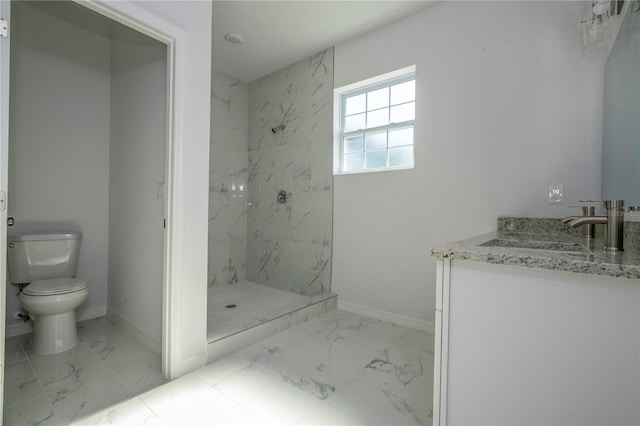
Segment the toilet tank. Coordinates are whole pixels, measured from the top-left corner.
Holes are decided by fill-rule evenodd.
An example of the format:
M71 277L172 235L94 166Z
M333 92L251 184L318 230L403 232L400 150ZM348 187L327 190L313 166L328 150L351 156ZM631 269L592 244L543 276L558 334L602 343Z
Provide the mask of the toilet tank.
M11 282L15 284L23 284L38 280L53 278L75 277L82 234L71 232L69 233L24 233L8 235L8 268Z

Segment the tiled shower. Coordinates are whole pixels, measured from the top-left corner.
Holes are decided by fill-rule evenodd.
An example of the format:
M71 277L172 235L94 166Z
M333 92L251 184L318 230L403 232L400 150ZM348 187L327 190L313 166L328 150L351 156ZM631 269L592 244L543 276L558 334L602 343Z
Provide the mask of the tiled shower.
M297 308L330 293L332 222L332 159L333 49L329 49L247 84L213 69L209 199L209 331L223 320L225 314L233 315L252 302L251 315L265 318L282 315L284 306ZM254 311L265 307L266 298L272 308L280 299L283 305L267 313ZM286 191L286 203L277 202L279 191ZM245 319L239 327L247 327L256 323ZM224 306L214 306L215 301L224 301ZM254 295L246 294L241 288L248 288Z

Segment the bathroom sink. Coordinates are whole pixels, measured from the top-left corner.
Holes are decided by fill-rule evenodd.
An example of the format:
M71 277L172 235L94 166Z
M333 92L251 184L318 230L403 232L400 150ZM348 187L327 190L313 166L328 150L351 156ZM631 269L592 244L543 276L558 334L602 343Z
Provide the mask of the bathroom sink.
M592 253L587 247L577 243L563 242L533 241L529 240L502 239L494 239L478 245L481 246L495 247L516 248L552 251L574 253Z

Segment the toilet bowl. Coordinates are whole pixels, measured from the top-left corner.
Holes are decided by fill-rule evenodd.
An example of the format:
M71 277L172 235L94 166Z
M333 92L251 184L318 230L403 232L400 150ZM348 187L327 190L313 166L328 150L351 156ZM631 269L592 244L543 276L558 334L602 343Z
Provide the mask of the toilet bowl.
M14 234L9 236L8 265L12 283L24 286L18 297L21 304L27 311L34 324L31 351L37 355L47 355L66 351L76 346L79 342L76 324L76 309L88 298L89 290L86 282L75 278L81 233L56 234Z
M74 348L80 342L77 335L76 318L76 308L84 302L88 296L89 292L86 282L70 278L57 278L59 279L41 280L32 282L19 294L19 300L22 306L28 311L31 318L34 322L34 326L32 338L32 353L42 355L58 353Z

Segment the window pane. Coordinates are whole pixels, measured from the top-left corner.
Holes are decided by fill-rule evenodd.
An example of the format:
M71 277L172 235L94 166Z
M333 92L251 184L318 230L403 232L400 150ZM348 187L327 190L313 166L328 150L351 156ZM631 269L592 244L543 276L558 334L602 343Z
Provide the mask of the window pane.
M381 149L387 149L387 135L385 131L368 134L367 133L365 137L366 141L366 151Z
M340 161L343 172L350 173L382 170L394 168L414 167L414 123L415 118L416 86L414 74L396 78L368 86L361 85L357 90L342 96L341 129Z
M401 122L414 120L415 114L415 101L410 103L404 104L392 107L391 110L391 115L390 122L395 123L399 123Z
M351 115L359 113L365 112L366 108L366 93L363 94L346 98L345 103L346 103L345 108L345 115Z
M364 153L363 152L359 153L351 154L344 155L344 162L343 160L344 171L349 171L362 170L364 165Z
M363 135L358 135L356 136L352 136L344 138L344 153L351 153L364 151Z
M376 109L383 108L389 106L389 89L390 88L386 87L381 89L370 92L367 93L367 110L370 111Z
M392 148L389 149L389 167L412 166L413 164L413 146L404 146L406 147Z
M345 127L343 130L344 132L348 132L365 128L365 120L366 114L362 113L364 114L359 114L345 117Z
M380 150L378 151L371 151L366 153L366 169L383 168L387 166L387 150Z
M367 128L369 128L386 125L389 123L389 108L384 108L379 110L367 112Z
M404 128L395 130L389 130L389 147L394 147L413 144L413 127Z
M415 99L415 80L414 80L392 86L391 89L391 104L394 105L407 102L414 101Z

